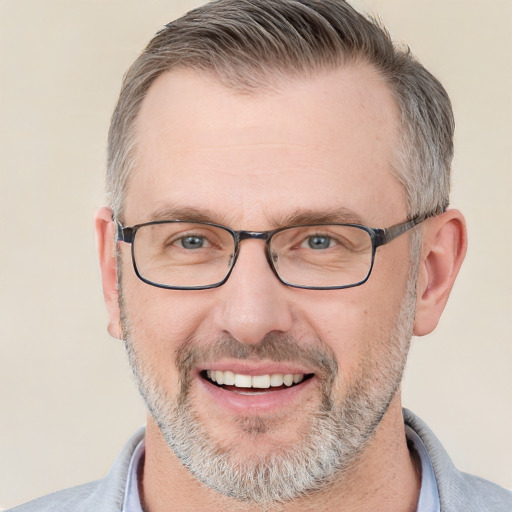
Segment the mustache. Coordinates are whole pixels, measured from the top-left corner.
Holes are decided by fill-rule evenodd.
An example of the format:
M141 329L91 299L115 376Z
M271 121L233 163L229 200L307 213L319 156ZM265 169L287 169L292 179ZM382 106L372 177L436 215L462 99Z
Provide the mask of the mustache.
M253 361L268 360L278 362L296 363L311 369L313 373L317 374L325 380L333 380L338 372L338 366L336 358L332 350L320 341L316 342L313 346L306 346L298 342L294 337L287 334L275 333L267 333L258 344L245 344L228 335L219 338L214 342L205 342L195 337L189 337L177 351L176 364L179 371L184 377L188 377L193 368L206 363L225 358Z

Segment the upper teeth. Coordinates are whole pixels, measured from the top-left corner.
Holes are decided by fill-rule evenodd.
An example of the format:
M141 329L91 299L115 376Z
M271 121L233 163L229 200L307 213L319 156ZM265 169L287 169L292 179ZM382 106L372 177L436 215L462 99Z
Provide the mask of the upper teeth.
M207 370L207 375L209 379L221 385L233 385L240 388L258 388L263 389L271 387L278 387L283 385L288 386L301 382L304 378L304 374L270 374L250 376L248 375L239 374L229 371Z

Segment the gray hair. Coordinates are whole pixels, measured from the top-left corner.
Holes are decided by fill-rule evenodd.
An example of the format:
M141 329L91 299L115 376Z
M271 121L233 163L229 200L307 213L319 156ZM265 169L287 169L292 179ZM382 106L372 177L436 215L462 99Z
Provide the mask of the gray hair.
M150 42L125 75L119 99L112 117L108 145L107 191L111 208L116 216L122 216L123 202L131 172L135 165L135 122L145 95L156 78L167 71L186 68L213 73L224 85L245 93L274 85L281 78L307 77L324 70L333 70L348 63L366 62L379 71L389 85L400 111L400 129L393 167L396 176L405 188L409 216L442 211L448 205L450 184L450 169L453 152L454 119L449 98L441 83L413 57L409 50L394 45L387 31L375 20L359 13L343 0L217 0L194 10L165 26Z

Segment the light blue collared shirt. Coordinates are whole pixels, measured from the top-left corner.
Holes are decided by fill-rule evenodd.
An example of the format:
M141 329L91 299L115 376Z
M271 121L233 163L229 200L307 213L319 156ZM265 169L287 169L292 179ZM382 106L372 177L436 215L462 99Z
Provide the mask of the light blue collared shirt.
M430 457L424 444L420 437L407 425L405 425L406 436L410 446L416 451L421 462L421 486L419 499L417 508L417 512L440 512L440 499L436 479Z

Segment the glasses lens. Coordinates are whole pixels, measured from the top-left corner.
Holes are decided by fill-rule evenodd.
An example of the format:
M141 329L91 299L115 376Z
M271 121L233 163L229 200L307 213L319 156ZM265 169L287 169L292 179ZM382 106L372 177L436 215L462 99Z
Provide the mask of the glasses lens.
M161 223L145 225L138 228L133 243L133 252L135 264L138 272L143 279L155 284L173 287L197 287L213 285L223 280L229 272L234 252L234 241L229 231L219 227L198 223L176 222Z
M288 228L277 233L273 236L270 247L270 254L276 270L281 279L289 284L308 287L323 287L350 286L365 280L369 273L372 262L372 240L370 234L365 230L358 227L342 225L313 225Z

